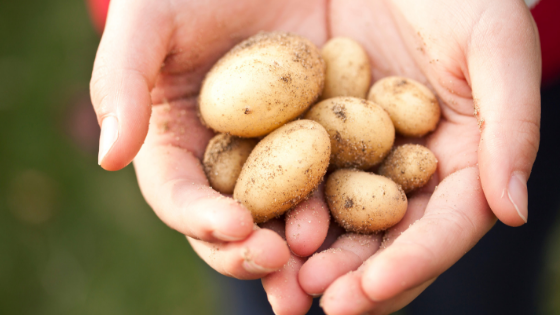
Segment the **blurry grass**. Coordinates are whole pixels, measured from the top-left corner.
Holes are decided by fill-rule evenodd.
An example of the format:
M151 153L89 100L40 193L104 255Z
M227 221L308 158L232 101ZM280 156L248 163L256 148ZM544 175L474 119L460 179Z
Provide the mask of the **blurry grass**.
M21 0L0 2L0 186L0 314L215 314L215 285L208 282L208 270L193 252L184 237L166 227L157 219L140 194L131 167L116 173L105 172L97 166L95 150L85 150L71 140L66 131L68 114L79 95L86 96L98 38L90 25L84 0L60 0L40 1Z

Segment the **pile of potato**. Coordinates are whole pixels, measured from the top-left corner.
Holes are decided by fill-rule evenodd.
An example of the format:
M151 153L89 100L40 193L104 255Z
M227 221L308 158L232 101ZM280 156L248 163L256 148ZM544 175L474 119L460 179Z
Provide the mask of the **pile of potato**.
M203 161L203 165L211 186L224 194L231 194L250 210L256 223L261 223L281 215L308 197L330 171L324 190L328 206L335 220L349 232L372 233L387 229L400 221L407 210L407 193L425 185L437 168L437 161L431 150L419 145L405 145L394 148L395 132L407 137L422 137L436 128L440 115L440 110L436 97L428 88L413 80L400 77L389 77L379 80L370 88L371 72L367 54L359 44L348 38L333 38L320 51L311 41L296 35L276 32L258 34L237 45L217 62L204 79L199 100L201 119L205 125L220 133L209 142ZM378 165L378 175L366 171Z

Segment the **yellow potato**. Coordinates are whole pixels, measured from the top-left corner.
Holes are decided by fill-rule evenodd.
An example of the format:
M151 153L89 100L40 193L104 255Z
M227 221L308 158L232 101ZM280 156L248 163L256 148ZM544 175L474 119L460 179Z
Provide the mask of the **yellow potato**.
M235 187L233 196L250 210L256 223L261 223L278 216L305 199L319 184L326 172L328 165L330 153L330 143L328 135L324 128L316 122L308 120L299 120L287 124L271 133L257 144L244 165Z
M416 81L411 79L400 77L387 77L378 81L371 87L368 98L382 107L387 111L393 122L397 132L405 136L414 137L420 137L435 129L440 117L440 108L437 100L435 96L427 87Z
M379 174L387 177L391 179L401 186L406 193L410 192L425 185L437 169L437 160L434 154L427 148L423 146L414 144L405 144L394 149L383 162L379 169Z
M207 75L203 83L199 99L201 117L207 126L217 131L243 137L257 137L265 135L297 117L318 99L324 84L325 65L316 46L308 40L297 35L282 33L259 33L236 46L216 63Z
M339 96L351 96L364 99L370 86L371 80L371 72L369 60L366 52L359 43L349 38L341 37L337 37L328 41L322 49L321 54L326 63L325 86L321 98L326 99Z
M386 177L352 169L341 169L331 174L326 181L325 194L330 211L337 222L348 231L360 233L372 233L388 229L398 223L405 215L408 204L406 196L401 187Z
M372 102L353 97L338 97L325 100L313 106L305 116L306 119L310 119L319 122L329 133L331 144L331 158L330 162L332 168L344 168L353 167L363 169L367 169L381 162L389 153L393 145L395 134L395 129L388 114L379 106Z
M232 194L234 189L235 184L243 166L250 153L256 145L258 141L255 139L245 139L236 137L226 134L219 134L210 140L205 152L203 160L203 166L211 187L220 192L226 194Z

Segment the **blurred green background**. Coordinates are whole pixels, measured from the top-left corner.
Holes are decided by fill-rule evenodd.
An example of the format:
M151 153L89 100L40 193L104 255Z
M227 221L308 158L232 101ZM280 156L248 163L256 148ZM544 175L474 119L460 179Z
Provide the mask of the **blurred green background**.
M97 164L97 145L99 130L89 100L88 83L99 37L92 28L84 0L16 1L2 0L0 7L0 314L223 314L224 297L219 280L192 251L183 236L169 229L157 219L140 194L132 167L113 173L103 171ZM550 240L548 261L542 283L542 306L547 314L560 314L560 242L560 228Z
M89 100L88 84L99 37L91 25L84 0L57 0L41 1L19 0L0 2L0 314L218 314L217 282L208 280L212 273L194 253L183 236L169 229L157 219L140 194L132 167L114 173L103 171L97 164L97 147L99 130Z

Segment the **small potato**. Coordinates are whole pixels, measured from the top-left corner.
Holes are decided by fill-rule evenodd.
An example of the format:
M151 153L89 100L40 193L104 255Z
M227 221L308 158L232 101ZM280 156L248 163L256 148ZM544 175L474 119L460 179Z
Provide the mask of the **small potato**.
M284 33L260 33L237 45L216 63L207 75L202 85L199 101L201 118L207 126L217 131L243 137L259 137L267 134L302 114L307 108L317 100L323 89L324 81L325 64L317 47L307 39L296 35Z
M380 175L385 176L391 179L401 186L406 193L410 192L425 185L437 169L437 160L434 154L427 148L423 146L414 144L405 144L394 149L383 162L378 171Z
M320 124L310 120L299 120L287 124L271 133L258 143L244 165L235 187L233 196L250 210L256 223L261 223L278 216L305 199L319 184L327 170L331 148L328 134Z
M381 162L389 153L393 145L395 134L395 129L388 114L381 107L370 101L352 97L338 97L325 100L313 106L305 116L306 119L310 119L319 122L329 133L331 144L331 169L352 167L362 169L367 169Z
M209 142L204 155L203 162L204 170L212 188L224 194L232 194L234 189L235 184L240 173L243 165L251 152L258 142L256 139L244 139L225 134L219 134L212 138Z
M415 137L420 137L435 129L440 117L440 108L437 100L434 94L425 86L414 80L406 78L393 76L384 78L376 82L369 91L368 99L376 103L385 109L389 114L394 124L396 131L404 136Z
M321 98L326 99L339 96L351 96L365 99L371 82L371 72L369 60L366 52L359 43L349 38L341 37L337 37L328 41L322 49L321 54L326 63L325 86Z
M330 211L337 222L348 231L360 233L372 233L388 229L398 223L405 215L408 204L406 196L401 187L386 177L352 169L341 169L331 174L326 181L325 194Z

